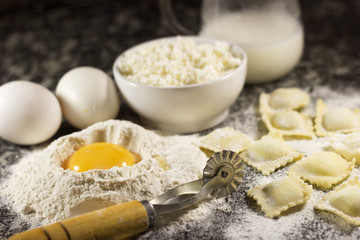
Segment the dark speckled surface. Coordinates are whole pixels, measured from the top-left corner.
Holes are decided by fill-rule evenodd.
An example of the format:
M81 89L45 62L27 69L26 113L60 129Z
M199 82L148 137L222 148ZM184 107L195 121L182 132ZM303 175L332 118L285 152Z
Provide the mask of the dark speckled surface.
M172 35L166 28L161 18L156 1L137 0L127 1L105 1L85 0L73 2L69 0L58 1L2 0L0 4L0 84L17 79L26 79L40 83L53 91L59 79L65 72L74 67L85 65L97 67L112 75L111 71L113 62L120 53L129 47L147 40ZM299 87L309 92L313 98L326 97L318 89L324 87L343 95L360 93L360 0L355 0L301 0L306 39L304 56L296 68L289 74L276 82L252 86L246 86L236 102L231 108L229 117L220 126L232 126L241 131L263 133L264 127L257 116L250 116L245 112L251 106L256 106L259 93L263 91L269 91L282 86L288 87L293 86ZM225 239L223 230L236 221L241 225L241 216L218 209L208 221L183 225L170 233L166 227L159 227L141 237L145 239ZM360 238L360 230L352 227L346 229L338 228L320 214L310 222L299 223L298 230L290 232L286 235L278 235L283 239L333 239L338 238L349 239ZM0 139L0 182L9 174L8 167L17 162L24 152L30 151L33 147L18 146ZM28 224L21 222L16 214L0 203L0 238L6 238L15 233L28 228ZM184 1L176 4L177 11L184 13L181 18L187 26L196 31L198 17L197 12L198 2ZM250 203L245 199L245 192L251 184L251 174L244 178L245 184L232 196L226 200L232 211ZM118 118L130 120L139 124L137 116L123 103ZM56 135L44 145L61 136L76 130L64 122ZM360 107L359 101L352 107ZM258 239L255 234L248 238Z

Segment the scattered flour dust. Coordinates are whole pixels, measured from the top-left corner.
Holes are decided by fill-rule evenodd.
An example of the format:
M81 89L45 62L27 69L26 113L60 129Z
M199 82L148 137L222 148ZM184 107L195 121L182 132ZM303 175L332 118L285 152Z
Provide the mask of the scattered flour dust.
M358 239L360 233L356 227L349 224L344 220L334 214L323 211L314 210L314 206L329 192L313 187L313 191L310 198L305 204L292 208L281 214L279 218L274 219L266 218L254 200L248 200L250 201L235 210L230 218L232 222L223 232L224 238L233 240L242 239ZM318 99L322 98L329 108L343 107L351 109L360 108L360 96L357 90L349 88L344 90L345 94L341 94L335 90L331 90L328 86L315 86L311 94L313 98L311 104L304 110L313 117L315 116L315 107ZM269 183L282 178L286 176L291 164L279 170L269 176L264 176L251 170L246 172L242 185L245 192L255 186ZM292 140L286 141L290 146L301 152L306 156L316 152L329 150L330 146L329 138L323 137L310 140ZM360 177L360 172L359 165L355 167L348 179L352 179L355 177ZM248 134L255 136L260 130L252 127L252 130L248 130ZM232 125L242 124L239 122Z
M198 143L198 136L161 136L128 122L121 121L109 121L56 140L47 149L30 154L14 167L13 174L3 185L0 193L6 196L17 212L21 212L30 220L46 223L60 220L82 211L82 207L98 205L100 201L105 205L127 201L131 199L149 199L179 184L191 181L202 176L202 170L206 163L206 156L191 143ZM176 238L176 234L182 231L186 233L202 221L201 230L210 229L217 225L221 212L227 213L221 226L227 226L219 230L221 239L355 239L360 237L359 229L347 223L336 215L322 211L314 211L314 206L327 192L314 187L310 199L304 204L291 208L275 219L266 218L256 202L246 197L246 192L255 186L268 183L286 176L291 164L276 171L269 176L264 176L249 166L245 166L243 181L234 195L226 199L220 199L203 202L196 207L190 209L185 212L176 213L170 218L160 218L158 222L162 228L160 236ZM93 170L83 173L76 173L60 168L61 160L70 155L80 146L102 140L121 144L128 149L135 152L140 151L143 160L134 167L124 168L115 168L104 171ZM221 125L233 127L256 140L266 133L257 112L255 100L253 105L233 108L231 114ZM346 107L351 109L360 107L360 95L351 89L346 89L346 94L341 94L325 86L316 86L311 90L312 102L307 110L313 117L317 99L321 97L329 107ZM329 149L329 138L315 138L311 140L287 140L290 146L306 155ZM170 171L163 171L156 161L156 156L163 156L171 167ZM360 176L360 168L356 166L348 179ZM139 238L157 237L156 232L148 231Z
M330 213L315 211L314 207L327 192L314 187L311 196L305 204L294 207L282 213L279 218L272 219L265 217L259 206L251 199L252 203L243 206L235 211L234 216L233 223L224 230L225 239L315 239L334 239L334 222L338 227L346 230L352 227L340 218ZM296 140L288 141L289 145L299 151L303 152L305 156L319 151L328 150L329 144L328 139L301 140ZM246 185L246 191L257 185L267 184L271 182L285 177L291 165L277 171L269 176L255 175L258 177L247 176L251 178L251 182L246 180L246 176L243 183ZM357 166L351 174L349 180L356 176L360 177L360 170ZM318 231L322 233L321 237L312 236L314 231ZM356 235L356 231L354 234L343 238L341 239L350 239ZM328 236L323 235L327 228L329 227ZM308 230L315 225L316 229Z
M195 180L202 177L202 171L206 164L207 156L191 143L198 139L194 136L161 136L132 123L125 121L112 120L96 124L86 129L60 138L56 140L43 150L33 152L21 160L18 164L14 165L10 177L2 184L0 193L13 207L16 212L21 213L32 226L39 224L47 224L103 207L132 200L150 200L167 190L181 184ZM129 150L140 154L142 160L132 167L112 168L108 170L93 170L77 173L68 169L64 170L61 166L64 160L82 146L92 143L103 141L122 145ZM164 158L169 166L170 170L164 171L157 159L160 157Z

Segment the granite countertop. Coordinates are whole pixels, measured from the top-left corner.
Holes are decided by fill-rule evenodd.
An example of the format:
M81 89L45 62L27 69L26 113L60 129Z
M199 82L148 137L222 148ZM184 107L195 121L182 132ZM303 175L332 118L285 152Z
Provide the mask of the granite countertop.
M139 1L92 0L72 1L68 0L56 1L34 1L30 0L12 1L5 0L0 2L0 84L19 79L25 79L40 83L53 91L57 82L64 73L74 67L87 65L99 68L111 75L112 65L116 57L127 48L144 41L172 35L163 23L156 1L137 0ZM301 61L291 73L276 82L256 85L246 85L235 104L231 107L229 117L220 126L232 126L245 132L247 128L235 124L241 120L248 123L260 133L264 131L264 127L258 117L249 116L246 111L251 106L256 106L259 93L263 91L270 91L278 87L299 87L309 92L312 97L327 97L319 89L324 87L340 95L360 94L360 4L359 0L324 0L320 1L300 0L305 30L305 51ZM244 202L244 189L239 189L234 195L225 199L232 211L216 210L211 218L190 224L185 224L170 232L166 226L160 226L139 237L146 239L170 238L183 239L225 239L223 229L231 225L235 218L231 211L237 212ZM319 228L320 220L316 218L306 224L299 225L299 229L289 235L279 235L278 238L334 239L340 237L347 239L360 238L360 229L353 227L344 229L327 220ZM24 152L31 151L35 146L18 146L0 139L0 182L9 175L9 167L20 159ZM19 217L0 202L0 238L6 238L29 227L28 223L19 221ZM197 24L192 23L198 21L198 1L187 1L176 3L176 10L182 13L180 19L195 32ZM125 119L141 124L136 115L123 102L117 119ZM59 131L47 144L58 137L77 130L64 122ZM248 238L256 239L262 237L253 235ZM360 101L353 106L360 107Z

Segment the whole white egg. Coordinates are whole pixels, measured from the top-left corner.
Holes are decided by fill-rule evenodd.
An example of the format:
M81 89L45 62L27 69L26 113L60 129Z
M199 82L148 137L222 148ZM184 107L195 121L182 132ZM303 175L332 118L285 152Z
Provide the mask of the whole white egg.
M10 142L23 145L28 145L40 143L49 139L57 132L61 124L62 118L61 108L57 99L54 94L44 87L39 84L33 82L21 80L7 82L0 87L0 136L4 139Z
M55 92L61 106L65 119L72 125L77 128L82 129L87 127L97 122L112 119L116 117L120 108L120 104L119 93L113 80L106 73L99 69L92 67L77 67L64 74L59 81Z

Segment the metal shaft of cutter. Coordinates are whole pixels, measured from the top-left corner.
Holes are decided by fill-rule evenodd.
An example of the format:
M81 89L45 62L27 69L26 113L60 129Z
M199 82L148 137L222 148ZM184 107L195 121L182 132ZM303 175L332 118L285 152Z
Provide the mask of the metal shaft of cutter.
M203 181L201 179L178 187L156 198L150 202L153 206L155 210L156 216L160 216L166 214L171 213L182 210L194 205L199 202L205 199L211 195L216 189L220 189L227 185L229 181L229 176L231 181L231 179L234 174L233 169L227 166L223 166L218 169L215 175L208 182L203 185Z

